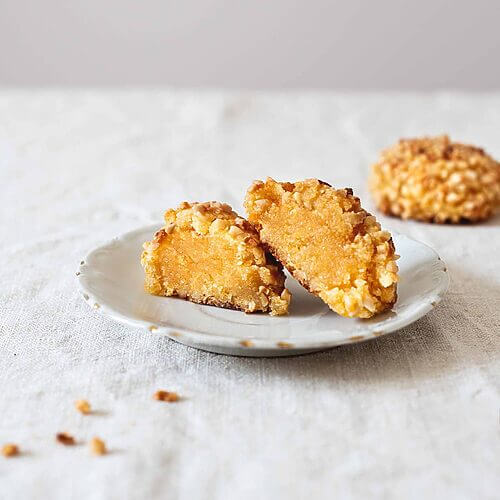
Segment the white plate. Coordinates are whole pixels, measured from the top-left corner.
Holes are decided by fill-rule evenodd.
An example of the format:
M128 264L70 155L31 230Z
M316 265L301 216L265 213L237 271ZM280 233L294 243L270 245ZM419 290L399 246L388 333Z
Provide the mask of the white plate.
M360 320L344 318L334 313L318 298L310 294L291 278L287 279L287 286L293 295L289 316L273 317L263 314L250 314L192 303L176 298L151 296L143 291L143 270L140 264L142 243L150 239L159 226L155 225L129 232L90 252L81 263L77 275L84 299L101 313L119 322L146 329L147 334L164 334L176 341L189 346L217 353L247 356L280 356L306 353L370 339L395 331L421 318L440 301L449 284L449 279L445 265L431 248L406 236L392 233L396 251L401 257L398 263L400 270L400 282L398 286L398 300L393 310L368 320Z

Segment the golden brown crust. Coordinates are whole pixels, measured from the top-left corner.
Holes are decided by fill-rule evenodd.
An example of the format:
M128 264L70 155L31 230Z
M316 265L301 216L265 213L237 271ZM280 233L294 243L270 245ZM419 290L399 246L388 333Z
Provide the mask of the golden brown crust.
M177 298L191 302L203 305L209 305L221 308L233 310L238 310L247 313L256 312L254 311L250 311L247 307L246 309L235 304L229 301L221 301L213 297L198 297L188 294L179 294L174 290L169 296L177 297ZM261 312L269 312L267 309Z
M478 147L451 142L447 135L435 137L414 139L402 139L395 145L383 151L378 162L373 165L369 182L371 191L378 207L384 214L396 216L406 219L411 218L427 222L446 223L458 223L477 222L486 219L498 211L500 204L500 164Z
M265 182L257 181L249 188L245 201L245 207L249 215L249 221L256 227L267 250L275 256L304 287L324 300L333 310L342 315L352 317L369 317L391 307L396 300L397 269L393 243L389 233L382 231L375 218L362 209L359 199L353 195L350 188L336 190L326 183L314 179L293 183L280 183L268 178Z
M239 310L249 313L257 311L268 312L273 315L286 314L291 295L284 287L285 278L281 266L263 249L258 234L249 222L239 216L227 205L216 202L198 203L183 202L176 210L170 209L165 212L165 226L156 233L152 241L145 243L142 261L146 275L146 289L149 293L167 296L177 296L192 302ZM176 274L183 274L186 278L178 280ZM209 252L209 258L202 253Z

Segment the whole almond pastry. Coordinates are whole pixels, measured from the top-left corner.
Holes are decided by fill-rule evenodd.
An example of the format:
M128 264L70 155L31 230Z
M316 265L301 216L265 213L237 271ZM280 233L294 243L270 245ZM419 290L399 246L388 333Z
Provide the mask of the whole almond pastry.
M182 202L177 209L170 209L165 212L165 226L156 233L151 241L145 243L141 261L145 271L145 288L150 294L165 296L176 296L193 302L240 310L249 313L259 311L279 315L287 313L291 295L285 287L285 276L280 265L264 249L254 228L245 220L237 215L228 205L217 202L192 203Z
M488 218L498 211L500 204L500 164L478 147L453 142L446 135L437 137L410 139L402 139L395 145L383 151L378 161L373 165L369 183L371 192L379 209L385 214L424 221L442 223L478 222Z
M292 183L287 182L281 183L269 178L265 181L256 181L249 189L244 200L249 222L255 226L264 245L306 289L318 296L334 311L343 316L350 317L367 318L390 308L397 301L396 286L398 269L391 235L382 229L374 217L361 208L359 199L355 197L350 189L334 189L329 184L313 179Z

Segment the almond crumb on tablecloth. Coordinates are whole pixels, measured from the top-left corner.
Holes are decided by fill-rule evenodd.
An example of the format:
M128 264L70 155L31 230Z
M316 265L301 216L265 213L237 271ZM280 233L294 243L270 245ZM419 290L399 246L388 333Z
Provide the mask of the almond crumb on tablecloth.
M19 449L17 445L15 444L9 443L2 446L2 455L7 458L17 456L19 453Z
M95 437L90 441L90 445L91 451L94 455L103 455L107 453L106 445L105 445L104 441L97 437Z
M60 443L66 446L70 446L75 445L75 441L74 437L66 432L61 432L56 434L56 440Z
M171 392L162 390L158 390L153 396L155 400L167 402L176 402L180 399L179 395L175 392Z
M91 413L91 406L87 400L86 400L80 399L82 400L77 400L75 403L75 408L81 413L87 415Z

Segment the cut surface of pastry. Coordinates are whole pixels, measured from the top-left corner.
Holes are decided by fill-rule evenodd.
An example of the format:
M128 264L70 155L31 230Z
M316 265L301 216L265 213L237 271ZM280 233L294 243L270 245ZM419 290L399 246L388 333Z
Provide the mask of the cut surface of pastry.
M397 144L383 151L377 163L373 165L369 183L370 189L378 207L385 214L431 222L445 223L475 222L486 219L498 211L500 204L500 164L479 148L450 141L449 136L443 136L400 140Z
M248 190L245 200L248 219L256 228L264 245L289 271L305 288L322 299L332 310L343 316L351 317L368 318L391 307L396 301L397 268L393 242L389 233L382 230L375 218L361 208L359 199L354 197L351 189L334 189L329 184L313 179L292 183L281 183L269 178L264 182L256 180Z
M141 261L145 271L145 290L151 294L165 296L177 296L193 302L240 310L249 313L259 311L268 312L272 315L281 315L287 313L291 295L284 286L285 278L281 265L270 255L266 253L254 228L245 220L239 217L228 205L217 202L191 203L184 202L176 209L170 209L165 212L165 226L156 233L153 240L145 243Z

